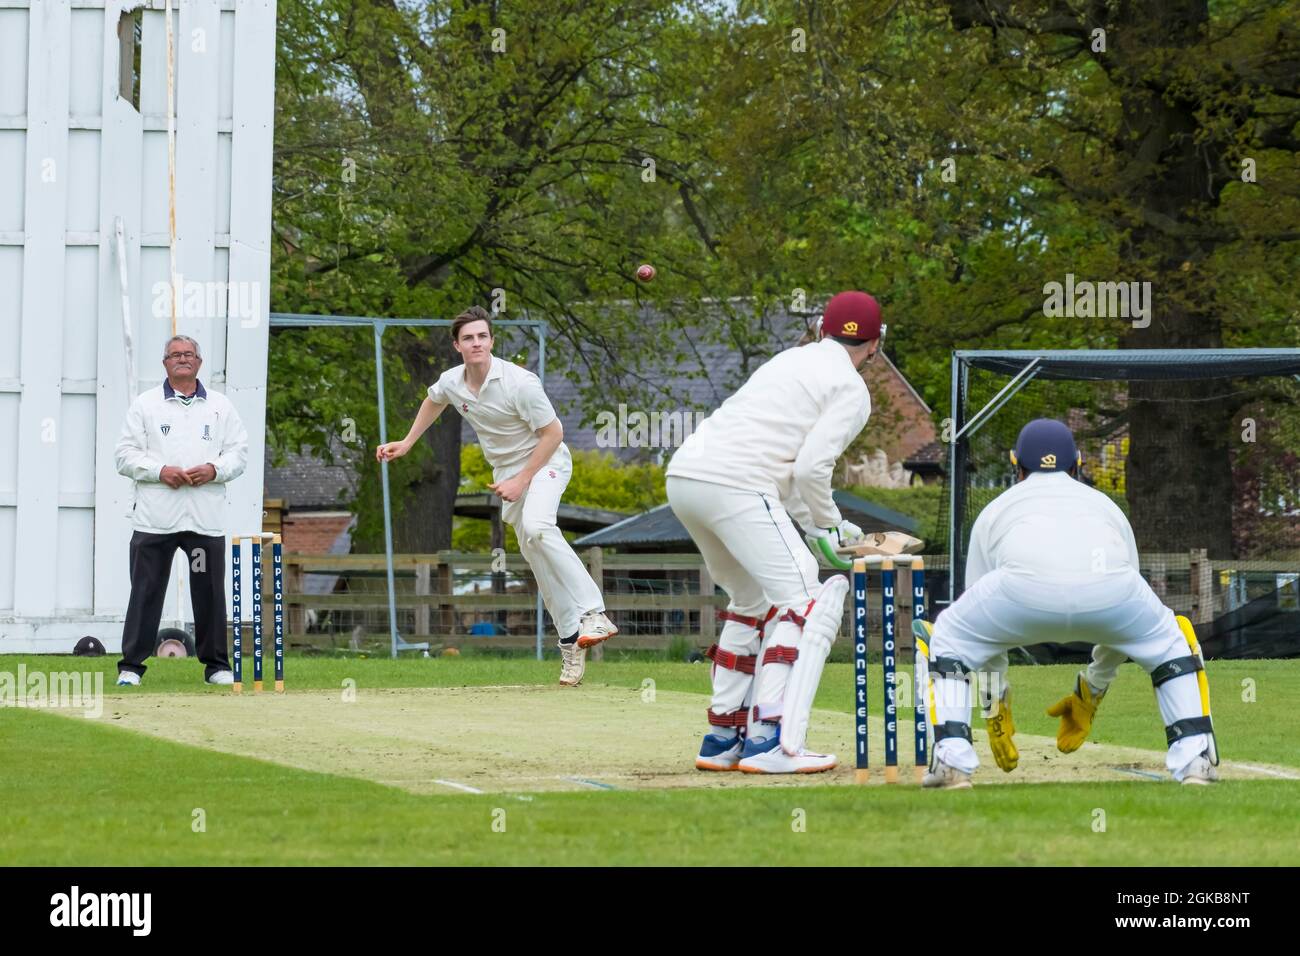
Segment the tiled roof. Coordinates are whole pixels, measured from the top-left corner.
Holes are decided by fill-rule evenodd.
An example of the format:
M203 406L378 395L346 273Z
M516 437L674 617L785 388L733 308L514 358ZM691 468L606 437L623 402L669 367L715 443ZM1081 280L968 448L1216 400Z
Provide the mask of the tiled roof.
M265 469L265 497L284 499L290 509L324 510L347 509L355 496L358 476L354 465L349 464L341 447L335 449L335 465L327 465L323 460L308 453L288 452L282 465L273 466L271 453L268 446Z
M682 546L693 550L694 546L689 535L669 506L665 504L578 539L573 544L584 547L594 546L611 547L648 544ZM833 497L843 516L870 531L900 531L916 535L917 525L914 519L844 491L834 491Z
M947 458L947 451L943 443L939 441L933 441L920 448L904 461L904 466L910 470L915 470L916 465L943 465Z

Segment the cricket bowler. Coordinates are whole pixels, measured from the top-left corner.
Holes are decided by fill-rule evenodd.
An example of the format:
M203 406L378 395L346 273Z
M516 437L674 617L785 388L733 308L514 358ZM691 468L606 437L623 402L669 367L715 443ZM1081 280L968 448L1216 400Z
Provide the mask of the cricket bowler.
M502 517L514 529L521 552L535 577L544 603L558 631L562 663L560 684L575 687L583 678L587 650L619 633L605 614L601 591L560 531L556 518L560 501L572 475L572 455L563 441L563 429L537 375L492 355L493 340L490 315L476 305L456 317L451 328L454 349L464 358L463 364L447 370L429 390L406 437L377 447L376 458L381 461L404 456L449 405L453 405L474 429L494 476L490 489L503 500Z

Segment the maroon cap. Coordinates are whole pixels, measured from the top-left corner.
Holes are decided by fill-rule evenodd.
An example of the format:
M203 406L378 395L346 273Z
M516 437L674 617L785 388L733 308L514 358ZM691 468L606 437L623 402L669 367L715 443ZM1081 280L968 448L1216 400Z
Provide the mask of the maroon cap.
M853 338L866 342L880 338L882 327L880 306L871 295L858 291L846 291L836 295L827 303L821 322L821 335Z

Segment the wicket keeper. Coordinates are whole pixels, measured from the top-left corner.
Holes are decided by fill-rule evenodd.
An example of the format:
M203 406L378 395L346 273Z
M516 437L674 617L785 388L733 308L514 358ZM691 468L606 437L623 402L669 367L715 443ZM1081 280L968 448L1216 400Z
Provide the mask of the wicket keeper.
M1018 482L983 509L972 529L967 568L967 589L933 624L930 645L931 702L935 744L926 788L967 789L979 762L971 740L969 674L985 674L996 689L982 705L989 722L990 744L998 766L1009 773L1018 761L1006 674L1008 648L1048 642L1086 642L1094 645L1092 662L1076 679L1074 691L1049 709L1048 715L1059 717L1058 750L1068 753L1083 745L1100 702L1123 661L1130 657L1150 675L1168 739L1167 770L1182 784L1208 784L1216 780L1218 760L1203 661L1191 624L1165 607L1139 573L1139 558L1133 531L1121 509L1106 495L1077 480L1081 458L1069 427L1057 420L1037 419L1023 427L1012 455Z

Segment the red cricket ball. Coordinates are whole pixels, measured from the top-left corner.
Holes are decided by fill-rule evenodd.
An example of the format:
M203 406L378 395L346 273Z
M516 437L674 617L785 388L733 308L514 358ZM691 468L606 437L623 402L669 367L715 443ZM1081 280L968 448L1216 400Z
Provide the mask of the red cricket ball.
M649 282L655 277L656 271L652 265L644 264L638 267L636 274L637 278L643 282Z

